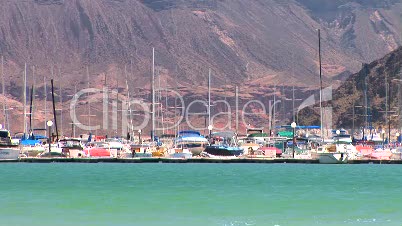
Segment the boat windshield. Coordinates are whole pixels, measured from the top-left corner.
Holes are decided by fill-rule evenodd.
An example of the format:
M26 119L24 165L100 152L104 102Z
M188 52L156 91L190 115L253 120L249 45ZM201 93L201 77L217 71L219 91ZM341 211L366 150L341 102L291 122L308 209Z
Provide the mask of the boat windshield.
M81 145L79 141L77 140L62 140L60 141L61 147L66 147L66 148L68 147L73 148L77 147L81 147Z
M0 138L8 138L9 136L9 132L7 131L0 131Z

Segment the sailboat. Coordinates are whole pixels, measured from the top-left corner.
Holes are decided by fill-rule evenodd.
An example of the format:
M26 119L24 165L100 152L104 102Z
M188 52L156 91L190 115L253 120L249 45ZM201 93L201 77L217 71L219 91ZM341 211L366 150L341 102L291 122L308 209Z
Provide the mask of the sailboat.
M314 159L318 157L319 163L326 164L332 164L347 163L349 156L348 152L352 152L342 143L339 143L339 139L335 144L324 144L316 149L317 150L310 152ZM323 99L322 94L323 89L322 80L322 72L321 49L321 36L320 29L318 29L318 36L319 52L318 56L319 56L319 65L320 87L320 126L321 138L324 142L323 123L323 116L322 103Z
M33 84L31 87L30 92L30 96L29 117L29 133L24 135L22 140L21 138L22 152L22 153L26 155L27 156L36 156L39 154L43 153L46 149L45 147L40 144L42 144L42 140L46 140L46 137L41 135L35 134L36 129L34 127L34 113L35 109L34 108L35 86L35 67L33 66L32 68ZM24 83L26 86L26 71L25 73Z
M164 148L160 148L158 145L157 138L155 134L156 131L155 126L155 115L156 111L155 104L156 106L155 97L156 99L155 92L155 48L153 48L152 51L152 79L151 83L152 93L152 122L151 141L151 147L152 156L155 157L160 157L164 156Z
M20 151L19 144L17 143L13 143L9 131L3 128L3 125L0 125L0 159L14 160L18 159L20 155ZM5 94L4 75L4 59L2 56L1 63L2 82L3 94L3 98L5 98ZM3 103L4 117L4 127L6 123L6 116L5 99Z
M209 138L212 143L206 146L204 151L210 156L238 156L243 154L243 148L238 146L236 140L236 134L232 131L212 133L211 128L212 130L211 117L211 108L210 110L211 104L211 69L209 69L208 80L208 109L209 129L210 131ZM236 96L237 98L237 93ZM236 111L237 113L237 108Z

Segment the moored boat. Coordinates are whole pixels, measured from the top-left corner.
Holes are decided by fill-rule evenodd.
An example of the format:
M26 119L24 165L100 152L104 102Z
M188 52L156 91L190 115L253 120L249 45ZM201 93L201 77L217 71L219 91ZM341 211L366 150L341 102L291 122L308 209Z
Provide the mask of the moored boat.
M237 145L237 143L235 135L233 132L229 131L230 132L221 132L213 133L211 137L212 141L212 144L207 146L206 147L204 151L209 154L216 156L236 156L243 155L244 149L244 148Z
M348 157L346 153L334 152L320 152L322 153L318 153L317 152L318 156L319 163L324 164L336 164L347 163L348 159Z
M177 147L188 149L193 155L193 156L197 156L201 154L205 149L205 146L209 145L208 144L208 140L198 132L196 131L180 131L177 138L174 143L174 146Z
M18 159L20 154L20 150L19 145L15 144L12 143L11 140L10 132L8 130L2 129L0 131L0 159L14 160Z
M152 157L152 152L153 148L151 144L152 143L143 143L139 144L131 144L130 147L131 151L131 155L132 158L137 157L146 157L144 158ZM126 158L131 156L125 156L123 156L126 157Z
M357 152L353 145L333 144L328 144L317 148L317 151L312 153L313 158L318 158L319 162L319 163L326 164L338 164L347 163L349 159L353 159L355 158L353 153Z
M188 159L193 157L193 154L189 151L191 150L179 148L173 148L168 150L169 157L174 158Z
M86 156L86 155L83 150L84 148L83 143L82 145L81 140L72 138L68 139L67 138L59 141L57 145L63 154L71 158L77 158Z
M238 156L243 154L243 148L239 147L234 147L223 145L210 145L205 148L205 152L206 152L209 154L216 156Z

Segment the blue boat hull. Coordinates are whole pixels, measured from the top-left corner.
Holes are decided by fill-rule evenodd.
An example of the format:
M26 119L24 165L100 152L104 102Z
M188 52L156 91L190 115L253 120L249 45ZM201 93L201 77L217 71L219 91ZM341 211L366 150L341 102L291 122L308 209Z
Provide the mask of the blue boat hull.
M238 156L243 154L243 149L238 147L234 147L218 146L208 146L205 148L205 152L206 152L209 154L217 156Z

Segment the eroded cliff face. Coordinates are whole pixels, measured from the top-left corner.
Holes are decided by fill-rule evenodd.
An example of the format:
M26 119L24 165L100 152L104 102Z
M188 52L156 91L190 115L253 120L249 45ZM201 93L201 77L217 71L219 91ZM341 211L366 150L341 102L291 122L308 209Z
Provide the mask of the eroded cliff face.
M293 1L273 0L85 0L28 0L24 1L7 1L0 5L0 54L6 56L5 72L9 78L6 82L7 93L12 94L8 99L21 100L20 92L13 91L21 86L23 63L28 62L28 84L32 84L32 66L35 65L36 78L42 81L44 76L51 77L51 65L54 65L53 77L62 83L66 101L73 92L76 84L80 89L87 86L87 66L90 74L90 86L99 87L104 84L124 90L126 77L131 91L149 89L152 47L156 50L156 73L160 76L162 85L187 87L186 92L196 95L204 91L200 87L205 86L208 68L212 68L214 85L219 88L226 84L237 84L248 89L250 99L255 95L260 98L262 93L271 93L270 86L275 85L307 87L313 89L318 87L318 49L317 28L321 28L324 76L326 85L332 83L332 79L343 78L350 72L359 71L362 62L370 62L397 48L401 44L400 24L401 4L397 1L346 1L297 0ZM39 91L44 85L36 82Z
M376 128L381 127L386 127L385 122L387 121L385 109L387 109L386 103L388 103L386 99L389 94L389 97L390 117L392 128L397 128L401 126L400 123L402 118L401 97L402 87L400 83L402 72L402 46L382 58L365 65L359 72L352 75L333 93L333 99L324 105L333 107L333 125L350 129L353 124L353 106L363 106L355 109L356 116L355 121L356 128L360 128L365 125L365 119ZM300 115L302 122L319 122L319 111L313 108L303 109ZM366 99L367 101L368 113L369 117L365 117L365 113ZM388 83L389 87L389 93L386 93Z

